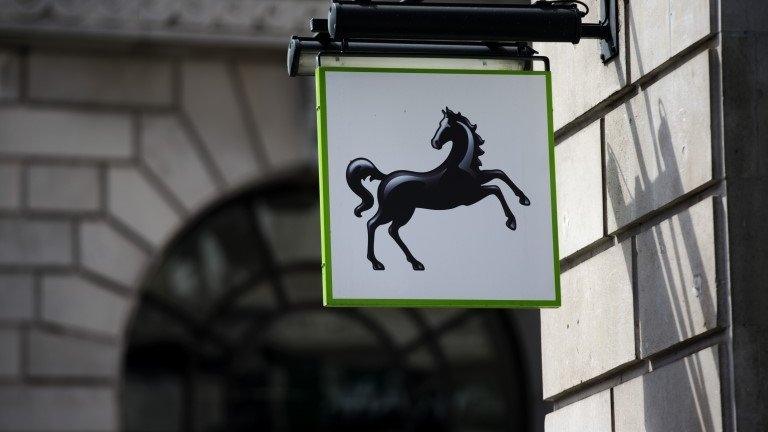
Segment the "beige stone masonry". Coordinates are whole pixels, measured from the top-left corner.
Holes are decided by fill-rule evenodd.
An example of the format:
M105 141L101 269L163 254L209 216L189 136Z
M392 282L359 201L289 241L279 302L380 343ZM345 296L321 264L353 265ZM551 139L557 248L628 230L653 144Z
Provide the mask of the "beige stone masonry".
M157 107L170 107L173 102L173 77L171 61L167 59L153 58L141 58L136 56L94 55L90 56L40 52L33 52L29 58L29 95L32 100L65 102Z
M705 184L713 178L709 83L709 61L708 52L704 52L642 91L625 104L616 108L605 117L607 214L608 232L613 232L654 210Z
M633 82L644 76L673 56L679 53L692 44L705 37L710 33L710 0L629 0L627 11L629 26L629 53L631 76Z
M581 400L549 414L545 417L545 432L612 432L612 410L610 390L606 390Z
M546 309L541 311L542 344L543 388L544 397L549 398L581 383L634 360L635 356L632 281L632 270L631 245L628 240L593 257L562 274L561 279L562 308L556 309Z
M603 237L603 183L601 170L602 162L600 122L595 122L559 144L555 147L558 230L558 237L560 257L564 258Z
M41 318L46 321L75 329L87 331L114 337L120 336L128 317L129 300L123 296L114 293L92 282L74 275L51 275L43 277L41 289Z
M701 431L718 432L723 430L721 406L720 384L718 366L718 346L704 350L620 385L614 389L615 432Z
M0 106L0 156L32 156L58 158L97 159L128 159L135 153L131 141L131 122L127 113L57 108L47 108L11 106Z
M99 210L101 192L98 168L90 166L32 165L29 170L29 191L28 204L30 208L37 210L68 211L95 211Z

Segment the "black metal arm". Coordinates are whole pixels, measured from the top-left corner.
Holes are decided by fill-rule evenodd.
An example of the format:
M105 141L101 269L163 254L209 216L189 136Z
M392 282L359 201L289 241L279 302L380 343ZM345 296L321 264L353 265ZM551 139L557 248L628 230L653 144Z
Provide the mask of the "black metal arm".
M293 36L289 44L287 63L288 72L290 76L310 75L314 73L315 62L306 65L306 60L310 59L314 60L319 55L381 56L410 57L486 58L491 59L518 59L526 61L544 61L545 70L549 70L549 62L546 57L536 56L537 51L524 43L504 44L482 43L454 43L450 42L432 43L427 41L375 40L356 40L346 43L331 40L321 35L313 37L303 37Z
M311 19L310 29L318 35L313 39L293 37L289 49L289 73L296 75L301 50L347 53L353 51L371 53L379 51L384 55L398 54L451 56L455 55L484 57L495 53L488 45L504 46L508 54L523 42L563 42L578 43L582 39L601 39L601 58L606 62L618 54L618 19L617 0L602 0L602 17L600 23L581 23L587 11L580 9L579 5L587 6L577 0L542 0L530 5L478 4L470 3L423 3L419 0L385 1L355 0L332 0L328 19Z

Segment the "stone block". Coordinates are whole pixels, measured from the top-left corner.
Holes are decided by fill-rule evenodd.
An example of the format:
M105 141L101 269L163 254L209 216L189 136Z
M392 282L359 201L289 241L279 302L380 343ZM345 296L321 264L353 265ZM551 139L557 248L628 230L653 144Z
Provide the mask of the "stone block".
M642 91L628 102L605 116L607 216L608 232L611 233L651 211L657 209L713 179L709 81L709 65L708 52L704 52Z
M599 122L595 122L557 145L555 149L555 156L557 199L558 234L560 257L563 258L603 237L603 192L601 139Z
M106 278L116 282L128 288L134 288L145 266L147 259L146 253L110 226L104 222L89 221L82 224L80 228L80 257L84 268Z
M252 108L253 120L258 130L260 138L272 166L281 167L313 161L316 156L316 149L314 133L315 128L313 87L303 81L288 77L285 71L284 59L270 56L258 62L240 63L239 72L243 81L245 93ZM280 101L279 105L274 101Z
M258 172L255 138L249 134L249 126L245 121L248 115L240 99L242 90L239 86L239 81L233 81L234 69L229 69L226 63L217 61L195 61L184 63L182 69L182 91L183 107L200 135L211 156L226 180L231 184L240 183L256 176Z
M14 378L18 377L21 371L21 341L19 330L14 328L0 328L0 378Z
M73 275L44 276L41 292L41 313L44 320L57 324L104 334L111 336L120 336L128 318L129 302L126 298L115 294L89 281Z
M33 280L31 276L27 274L0 274L0 321L13 321L28 320L33 317Z
M710 31L710 0L690 0L685 2L665 0L630 0L628 4L627 12L629 23L629 40L631 80L637 80L689 46L708 35Z
M620 42L620 53L606 65L601 61L599 41L594 39L582 39L578 44L558 43L536 43L532 46L543 55L549 57L552 74L552 89L554 120L554 126L556 130L567 124L626 85L625 44ZM586 0L591 12L583 18L583 22L598 22L600 18L600 0ZM624 2L619 0L619 21L624 22ZM624 41L624 31L620 28L619 40Z
M31 377L104 378L111 378L117 376L119 364L119 347L116 345L90 341L71 336L46 332L41 330L31 329L28 336L28 372Z
M17 99L19 92L19 59L17 55L11 51L7 50L0 50L0 100Z
M30 219L0 218L0 264L23 265L66 265L72 262L72 224L66 221Z
M197 208L213 195L217 190L211 173L203 162L200 154L191 142L187 131L183 129L175 117L168 115L145 115L142 119L142 140L141 155L146 164L166 185L188 209Z
M617 386L614 391L615 432L710 431L715 432L723 430L717 346L704 350L671 364Z
M108 104L138 106L171 106L173 102L173 77L171 61L165 59L139 58L135 56L88 56L33 52L29 57L29 97L34 100Z
M612 411L610 390L606 390L566 406L547 415L545 419L545 432L612 432Z
M626 241L589 259L561 275L562 308L541 310L543 384L543 396L549 398L581 383L600 375L635 359L631 243Z
M95 167L81 166L36 165L29 168L29 191L28 204L30 208L40 210L98 211L101 188L98 171Z
M0 430L25 432L40 431L83 432L100 432L117 430L117 421L116 392L113 388L96 386L27 386L15 385L13 386L0 386Z
M22 171L20 165L13 163L0 163L0 209L17 209L21 203L21 179Z
M131 157L133 153L131 138L131 122L127 113L102 112L68 109L5 106L0 108L0 155L21 156L41 156L59 158L100 159L126 159Z
M158 191L140 172L131 168L116 167L110 169L108 175L108 203L109 211L117 218L133 229L137 235L141 236L155 246L160 246L179 222L179 217L163 196Z
M703 201L638 235L636 240L640 344L641 355L645 357L706 331L713 329L717 326L717 282L713 215L714 211L712 197Z

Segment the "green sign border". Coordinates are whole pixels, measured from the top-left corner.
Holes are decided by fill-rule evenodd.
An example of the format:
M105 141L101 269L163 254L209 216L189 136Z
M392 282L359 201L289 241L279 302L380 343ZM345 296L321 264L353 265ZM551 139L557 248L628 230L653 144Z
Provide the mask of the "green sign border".
M554 137L551 83L551 75L549 71L483 70L410 68L361 67L320 66L316 70L317 125L318 135L318 156L320 196L322 273L323 285L323 305L331 307L440 307L463 308L555 308L561 306L560 271L556 203ZM327 131L326 85L325 74L334 71L353 72L464 74L489 75L539 75L545 77L547 97L551 207L553 238L553 268L556 296L554 300L497 300L439 299L339 299L333 297L332 278L331 245L330 241L331 229L330 224Z

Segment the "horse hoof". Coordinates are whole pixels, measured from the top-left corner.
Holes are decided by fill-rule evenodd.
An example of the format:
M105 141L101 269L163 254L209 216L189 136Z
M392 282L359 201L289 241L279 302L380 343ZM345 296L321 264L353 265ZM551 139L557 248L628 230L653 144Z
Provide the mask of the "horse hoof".
M509 229L514 230L516 230L516 221L512 219L509 219L506 223L506 225Z
M420 271L426 270L425 269L424 265L421 262L415 261L411 263L413 268L413 270Z
M372 262L373 270L385 270L385 269L384 265L380 262Z
M521 205L525 206L529 206L530 205L530 201L527 197L523 196L524 197L521 197L519 201Z

